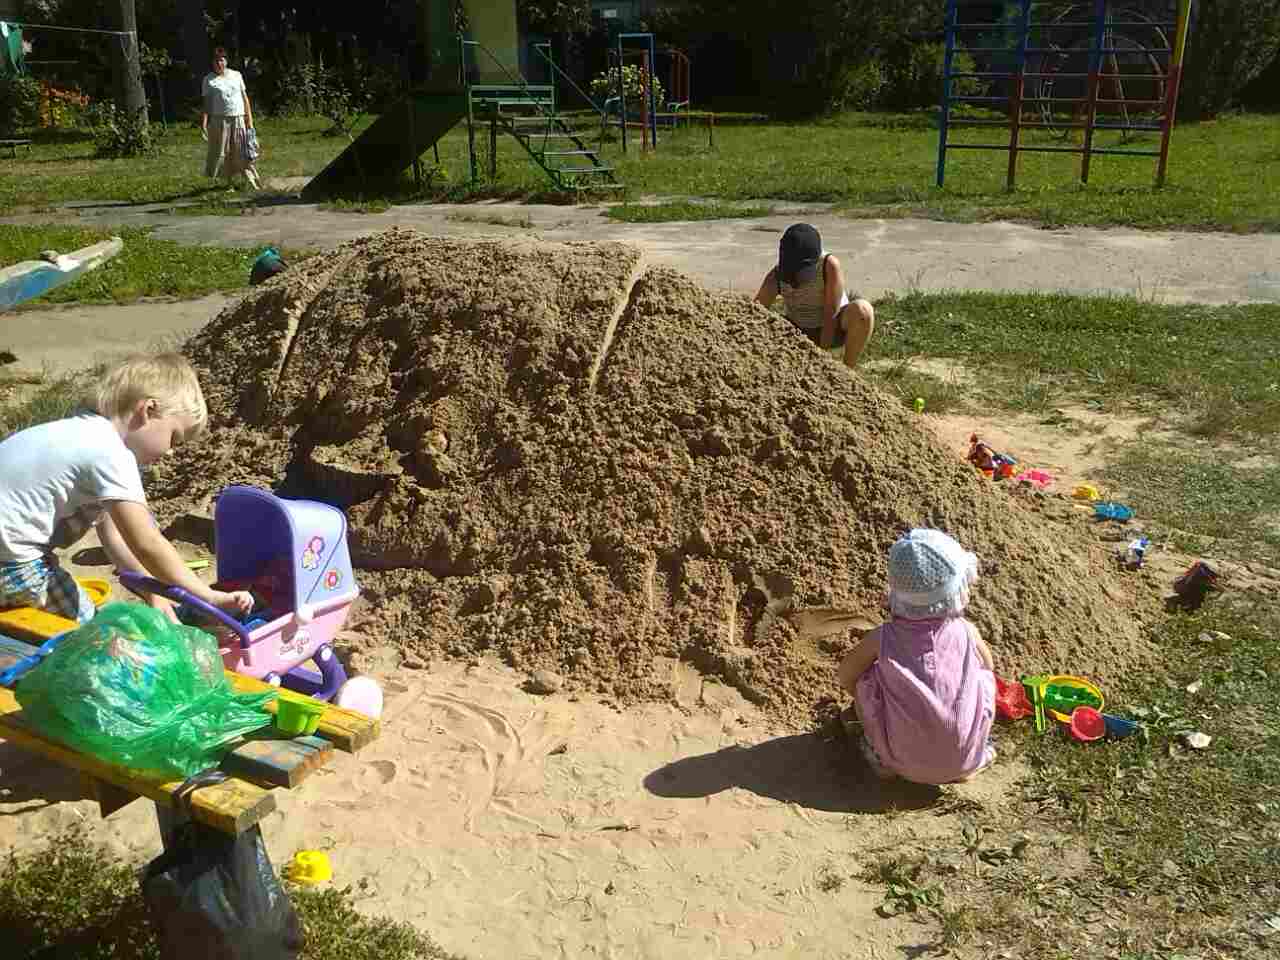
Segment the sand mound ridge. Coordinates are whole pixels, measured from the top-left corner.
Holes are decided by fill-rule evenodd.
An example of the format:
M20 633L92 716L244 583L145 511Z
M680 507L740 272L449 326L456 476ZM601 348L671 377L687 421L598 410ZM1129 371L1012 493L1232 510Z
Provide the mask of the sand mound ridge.
M821 353L780 319L741 296L710 293L676 271L644 268L639 251L626 245L444 240L398 229L349 244L283 274L216 318L185 347L205 382L213 428L207 441L170 459L150 480L161 519L207 506L226 483L251 482L334 502L349 510L353 551L367 599L356 626L420 659L495 651L516 667L556 669L572 689L598 690L619 699L669 696L671 675L654 665L678 657L725 679L787 721L800 722L837 693L833 669L850 640L802 636L784 614L792 607L842 606L880 617L887 546L909 526L932 525L949 531L980 556L985 570L969 614L991 642L1001 674L1060 669L1116 681L1154 659L1119 583L1078 530L1049 520L942 449L897 402Z

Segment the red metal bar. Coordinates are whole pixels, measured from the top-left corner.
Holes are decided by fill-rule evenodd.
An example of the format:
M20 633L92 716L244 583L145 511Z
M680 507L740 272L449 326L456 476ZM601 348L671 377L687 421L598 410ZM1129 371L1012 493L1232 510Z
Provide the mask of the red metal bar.
M1089 175L1101 72L1102 58L1101 48L1106 15L1106 0L1095 0L1094 48L1090 52L1086 100L1086 123L1080 173L1081 184L1087 184Z

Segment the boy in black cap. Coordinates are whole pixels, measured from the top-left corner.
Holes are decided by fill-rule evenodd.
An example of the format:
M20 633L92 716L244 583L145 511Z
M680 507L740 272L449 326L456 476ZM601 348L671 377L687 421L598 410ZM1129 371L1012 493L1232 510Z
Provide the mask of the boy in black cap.
M755 300L768 308L779 295L784 299L787 317L799 330L824 349L844 345L844 364L853 367L874 331L874 309L866 299L850 299L846 291L843 271L837 257L824 253L819 232L809 223L797 223L788 228L781 237L778 264L765 275Z

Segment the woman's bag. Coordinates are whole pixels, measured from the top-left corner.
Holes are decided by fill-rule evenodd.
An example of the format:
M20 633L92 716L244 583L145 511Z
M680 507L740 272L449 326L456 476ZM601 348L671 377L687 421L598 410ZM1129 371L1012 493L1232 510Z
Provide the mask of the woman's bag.
M253 164L258 158L261 152L255 128L247 128L243 142L243 153L245 164Z

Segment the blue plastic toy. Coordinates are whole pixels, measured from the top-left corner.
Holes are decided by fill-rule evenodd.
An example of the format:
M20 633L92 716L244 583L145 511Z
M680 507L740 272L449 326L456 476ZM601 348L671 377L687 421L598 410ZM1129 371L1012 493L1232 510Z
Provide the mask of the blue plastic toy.
M1104 501L1095 504L1094 511L1096 519L1105 520L1127 521L1133 517L1133 510L1125 505L1112 501Z
M1135 721L1107 714L1102 714L1105 725L1106 736L1116 738L1124 738L1136 733L1140 725Z

